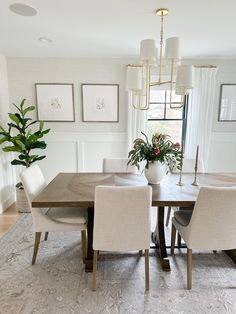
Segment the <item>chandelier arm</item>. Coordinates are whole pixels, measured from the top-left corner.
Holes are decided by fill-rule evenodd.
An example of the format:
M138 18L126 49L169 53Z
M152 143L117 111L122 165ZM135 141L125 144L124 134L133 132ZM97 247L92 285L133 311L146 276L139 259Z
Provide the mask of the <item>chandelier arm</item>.
M153 82L150 83L150 87L164 85L172 82L169 80L167 81L158 82L160 81L155 82L157 81Z
M149 63L147 63L146 66L146 104L145 108L149 109L150 95L150 84L151 72L150 74L151 67Z
M173 80L174 66L174 61L172 58L171 63L171 73L170 88L170 104L172 104L172 98L173 84Z
M149 108L149 104L148 106L146 105L142 106L141 103L141 99L140 95L137 94L133 91L131 94L132 100L131 98L132 105L134 109L143 110L148 110ZM137 101L134 100L136 99Z
M162 63L163 47L163 22L164 16L162 11L161 14L161 23L160 38L160 53L159 68L159 83L161 83L162 73Z

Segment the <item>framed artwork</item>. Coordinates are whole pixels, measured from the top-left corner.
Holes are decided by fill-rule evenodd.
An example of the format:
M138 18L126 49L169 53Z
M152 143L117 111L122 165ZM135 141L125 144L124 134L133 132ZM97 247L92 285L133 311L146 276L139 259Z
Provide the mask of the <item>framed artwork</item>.
M220 96L219 109L218 121L236 121L236 84L221 84L220 92Z
M83 122L119 122L119 84L82 84L82 118Z
M73 84L61 83L36 83L35 86L36 92L36 96L37 110L38 120L48 121L53 122L71 122L75 121L74 106L74 91Z

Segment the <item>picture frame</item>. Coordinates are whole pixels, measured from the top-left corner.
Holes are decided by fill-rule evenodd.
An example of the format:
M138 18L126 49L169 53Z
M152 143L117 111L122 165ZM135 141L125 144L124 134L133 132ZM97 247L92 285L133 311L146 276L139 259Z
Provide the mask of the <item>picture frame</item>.
M218 121L223 122L229 122L236 121L236 84L221 84L220 87L220 99L219 104Z
M119 122L119 84L95 84L83 83L81 84L82 102L82 121L85 122L115 122L115 123Z
M35 86L36 97L37 113L37 119L48 122L75 122L74 95L74 85L70 83L36 83Z

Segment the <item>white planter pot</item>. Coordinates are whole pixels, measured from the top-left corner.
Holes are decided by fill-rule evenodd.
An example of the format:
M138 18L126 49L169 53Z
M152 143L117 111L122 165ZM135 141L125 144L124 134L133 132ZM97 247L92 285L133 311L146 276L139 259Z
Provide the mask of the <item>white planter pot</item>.
M145 174L146 178L150 184L160 184L160 183L163 179L165 177L166 171L166 166L161 163L158 161L154 161L153 163L149 163L149 167L147 170L145 167Z
M16 188L16 203L18 211L18 212L25 213L29 213L31 212L25 192L23 189L20 189Z

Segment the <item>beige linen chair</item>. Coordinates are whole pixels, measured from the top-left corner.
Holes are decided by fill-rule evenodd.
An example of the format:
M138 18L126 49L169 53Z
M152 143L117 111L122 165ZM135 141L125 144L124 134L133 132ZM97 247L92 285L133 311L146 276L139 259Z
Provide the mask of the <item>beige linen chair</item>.
M129 159L125 158L104 158L103 161L103 172L106 173L137 173L135 166L133 166L127 165Z
M152 198L152 189L148 186L134 187L114 186L116 187L98 186L95 192L94 226L93 237L93 247L94 251L93 264L93 281L92 290L96 290L96 279L97 259L98 251L116 251L114 252L128 251L145 250L145 286L146 290L149 290L149 258L150 236L151 231L150 226L150 210Z
M215 250L230 250L236 248L236 187L231 188L209 187L201 187L193 212L184 210L176 211L172 220L172 228L171 253L174 254L174 250L176 231L177 230L187 245L187 288L192 289L192 249Z
M195 163L195 159L193 159L187 158L183 160L183 164L182 173L190 173L194 172ZM205 172L204 167L203 161L200 159L198 159L198 173L203 173ZM170 218L171 210L171 206L169 206L168 209L166 220L166 227L168 227Z
M20 175L29 204L31 209L33 221L33 227L35 234L35 240L33 256L32 261L32 265L34 265L36 260L39 245L42 232L45 232L45 240L47 240L48 232L55 231L81 231L83 259L87 258L86 257L86 237L87 215L87 210L83 208L52 208L50 209L32 208L31 204L33 199L47 186L43 175L38 165L32 165L31 167L26 169Z

